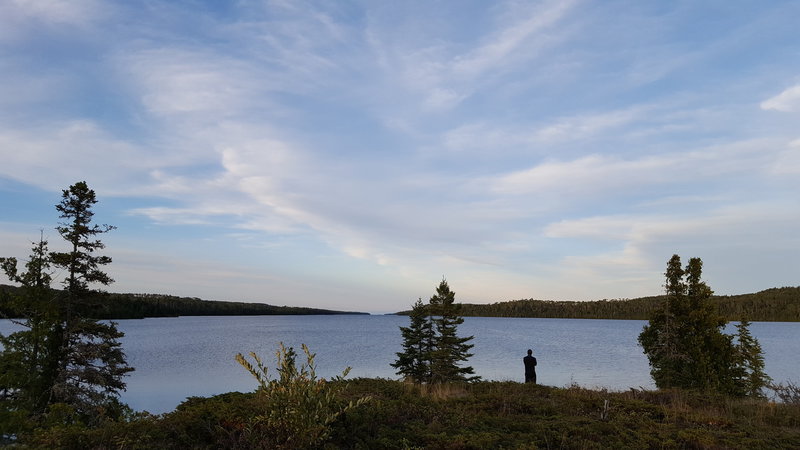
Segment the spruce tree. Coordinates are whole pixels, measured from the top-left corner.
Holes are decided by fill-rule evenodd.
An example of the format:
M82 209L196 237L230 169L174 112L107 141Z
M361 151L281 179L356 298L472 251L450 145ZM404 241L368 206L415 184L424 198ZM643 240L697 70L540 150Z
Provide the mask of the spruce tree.
M733 370L735 363L735 349L733 345L733 336L723 333L727 322L710 301L713 291L701 278L703 264L701 258L691 258L686 266L685 273L688 310L684 312L681 331L682 348L689 358L690 363L683 366L685 374L684 387L734 394L738 391Z
M740 384L742 388L741 394L753 397L764 397L763 389L771 384L772 380L764 370L765 366L761 347L757 339L752 336L749 330L750 322L744 318L736 325L737 331L737 367Z
M11 310L18 312L19 316L11 320L24 329L4 337L0 334L0 344L3 348L0 359L0 424L6 424L6 429L14 429L31 415L42 413L50 400L50 388L54 384L56 375L55 366L52 362L60 336L55 336L55 325L58 321L59 313L54 293L49 287L52 277L47 243L42 236L38 242L34 243L23 273L18 271L16 258L0 258L2 269L10 281L20 284L21 288L15 295L7 295L4 300Z
M461 306L455 303L455 292L451 291L447 282L444 278L437 288L436 294L430 298L430 313L433 317L433 322L436 333L430 364L431 368L431 381L436 383L456 381L472 381L477 380L481 377L473 376L475 370L470 366L461 367L460 362L466 362L472 355L469 351L475 346L468 343L474 336L460 338L457 334L457 326L463 323L464 319L459 314Z
M756 340L750 336L746 324L739 329L740 346L734 346L733 336L723 333L726 322L710 301L713 291L702 279L702 259L692 257L685 268L681 267L680 257L674 254L667 265L665 286L667 295L661 308L655 311L639 337L639 342L649 359L652 377L659 388L669 388L673 387L717 392L734 396L755 395L755 390L749 387L749 374L753 374L753 379L759 390L767 381L758 374L763 374L763 364L759 366L758 361L761 351ZM752 365L752 369L743 369L745 365Z
M427 306L420 299L416 302L410 314L410 327L400 327L403 340L403 351L397 353L398 360L390 366L398 369L397 373L415 382L422 383L441 383L457 381L476 381L481 378L474 375L474 369L470 366L463 367L459 364L467 361L473 355L469 352L474 345L468 343L474 336L460 338L457 333L457 326L464 322L460 314L460 305L455 303L455 293L450 290L446 280L442 280L437 289L437 293L431 298Z
M104 249L105 245L95 237L116 228L108 225L92 225L93 214L92 207L97 203L95 192L89 188L85 182L78 182L62 192L62 201L55 206L63 220L56 229L69 245L71 251L51 253L53 265L66 271L68 276L63 282L65 292L63 306L63 341L60 348L59 375L53 390L55 400L75 406L80 411L88 410L95 406L115 399L119 391L125 389L124 375L133 370L127 364L119 340L124 334L117 329L115 322L102 322L84 317L83 312L95 306L102 293L91 289L92 284L108 285L114 281L100 268L113 262L109 256L95 254L96 251Z
M397 361L390 365L397 369L396 373L411 381L418 383L430 382L431 377L430 364L430 358L433 344L434 334L433 326L426 307L420 298L413 306L409 316L410 320L410 327L400 327L403 343L403 351L397 353Z
M62 201L55 206L63 220L56 229L67 242L69 252L47 252L47 241L41 240L35 247L25 273L18 274L14 257L3 259L2 267L10 279L21 284L21 291L14 300L16 309L24 314L23 324L27 329L3 338L4 349L0 357L0 367L15 369L5 372L0 387L4 409L15 417L26 415L34 419L46 412L48 406L57 403L67 404L86 421L97 419L98 408L108 411L119 410L118 392L126 387L122 377L132 370L127 364L119 340L123 335L113 322L101 322L85 317L86 312L96 304L102 293L91 288L92 284L109 285L113 280L100 268L112 262L109 256L99 256L95 252L106 247L96 236L115 228L107 225L92 225L92 208L97 202L94 192L83 182L78 182L62 192ZM51 290L51 267L64 272L63 290ZM26 367L29 382L20 381L16 371Z
M662 387L680 384L682 368L689 360L679 344L680 331L679 333L680 319L686 310L686 287L683 281L684 272L678 255L674 255L667 264L665 289L667 294L663 307L655 311L639 337L639 341L648 357L651 365L651 374L657 386Z

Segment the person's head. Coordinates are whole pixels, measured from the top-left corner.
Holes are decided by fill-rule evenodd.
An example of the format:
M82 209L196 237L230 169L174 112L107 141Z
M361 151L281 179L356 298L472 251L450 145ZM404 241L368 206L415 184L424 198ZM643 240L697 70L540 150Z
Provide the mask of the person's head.
M527 353L529 356L533 354L531 353L533 353L531 349L529 349L528 348Z

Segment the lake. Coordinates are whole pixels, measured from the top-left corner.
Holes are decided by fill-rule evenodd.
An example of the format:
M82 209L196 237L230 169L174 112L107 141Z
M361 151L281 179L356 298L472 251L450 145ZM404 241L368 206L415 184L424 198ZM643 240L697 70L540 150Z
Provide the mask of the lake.
M408 318L400 316L248 316L155 318L119 321L119 328L126 334L122 341L129 364L136 369L127 380L127 389L121 399L135 409L159 413L171 410L188 396L207 396L230 391L248 392L255 389L257 383L234 359L236 353L257 352L274 372L275 353L281 341L299 351L304 342L316 355L317 375L328 378L340 374L345 367L352 367L349 377L367 377L398 378L390 364L394 362L402 342L398 326L408 326ZM585 387L624 390L631 388L654 389L647 360L637 342L637 337L646 321L467 317L459 329L460 336L474 335L474 355L468 362L483 379L503 381L524 381L522 359L527 349L532 348L538 360L537 374L539 383L554 386L564 386L574 383ZM751 333L760 340L764 353L767 373L777 382L799 381L800 323L772 322L756 322L751 325ZM0 321L0 333L8 333L13 327L8 321Z

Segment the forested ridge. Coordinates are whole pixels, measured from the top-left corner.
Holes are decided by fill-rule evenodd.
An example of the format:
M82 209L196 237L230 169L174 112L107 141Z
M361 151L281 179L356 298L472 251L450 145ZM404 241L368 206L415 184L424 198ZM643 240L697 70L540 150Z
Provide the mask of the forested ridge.
M662 303L666 296L641 297L643 298L590 301L557 301L526 299L486 304L462 304L461 311L462 316L560 318L604 319L647 320L652 312ZM800 321L800 287L782 287L769 289L755 293L727 296L712 296L711 301L718 309L719 313L729 321L737 321L743 318L753 321Z
M159 294L113 293L106 293L94 299L91 304L86 306L85 314L95 319L136 319L148 317L207 316L240 315L322 315L345 314L367 314L358 312L348 312L304 307L280 306L258 303L219 301L204 300L193 297L182 297ZM8 285L0 285L0 317L19 317L18 313L10 308L3 299L7 295L13 292L19 288Z

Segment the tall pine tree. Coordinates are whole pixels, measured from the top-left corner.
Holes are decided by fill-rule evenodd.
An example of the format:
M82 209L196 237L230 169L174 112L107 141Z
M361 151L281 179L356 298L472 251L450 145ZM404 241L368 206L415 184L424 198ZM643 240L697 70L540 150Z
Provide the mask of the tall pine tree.
M122 377L132 370L127 364L119 340L123 335L113 322L100 322L86 317L85 313L96 304L101 292L91 289L93 284L107 285L113 281L102 269L112 258L94 253L106 247L96 236L109 231L115 227L92 225L93 207L97 202L94 192L83 182L78 182L62 192L61 202L55 206L63 220L56 229L67 242L69 250L65 252L47 252L47 244L43 239L36 246L23 274L17 274L17 261L13 258L3 259L2 267L10 279L21 284L20 294L14 300L16 309L26 315L21 324L27 329L3 339L4 349L0 357L0 368L28 368L29 382L20 381L15 370L7 372L0 386L4 409L13 419L25 415L34 420L46 411L48 406L57 403L67 404L88 422L97 419L98 406L107 411L118 410L118 392L126 387ZM64 272L63 290L50 290L50 267Z
M426 307L420 299L414 304L409 316L410 322L409 327L400 327L403 343L403 351L397 353L398 360L390 365L397 369L397 374L402 376L406 379L419 383L425 383L431 381L430 358L434 342L434 329Z
M430 298L430 312L433 317L433 321L436 332L435 345L431 357L431 366L432 382L469 381L479 379L474 374L474 369L470 366L460 366L460 362L466 362L472 355L469 351L475 346L468 343L474 336L462 337L457 336L457 326L463 323L464 319L459 315L460 305L455 303L455 292L451 291L447 282L444 278L437 288L436 294Z
M119 340L123 335L113 322L102 322L84 317L81 312L94 307L102 293L91 289L92 284L108 285L114 281L101 267L113 262L109 256L94 254L106 247L96 236L114 230L113 226L92 224L93 213L92 208L97 203L95 192L89 188L85 182L78 182L62 192L62 201L55 206L63 220L56 229L69 245L71 251L51 253L53 265L66 271L68 276L63 282L65 295L63 305L63 341L61 346L59 376L53 388L56 401L74 405L80 412L116 398L118 391L126 389L122 377L132 370L127 364Z
M398 369L397 373L416 382L441 383L456 381L475 381L481 378L474 375L474 369L470 366L460 366L473 355L469 352L474 345L468 343L474 336L460 338L457 333L457 326L463 322L463 318L459 315L460 305L455 303L455 293L451 291L446 280L442 280L427 306L422 303L421 299L415 304L410 316L411 322L409 327L400 327L403 338L403 352L397 353L398 359L392 366Z
M744 318L736 325L737 331L737 355L738 383L741 388L740 394L753 397L764 397L763 388L770 385L773 380L764 372L765 367L763 355L760 344L756 338L752 336L749 330L750 322Z
M18 271L16 258L0 258L0 265L9 280L21 286L16 295L7 295L4 301L8 302L11 310L19 312L22 317L11 320L23 329L8 336L0 336L0 344L3 348L0 358L0 422L9 430L16 429L27 420L28 416L42 414L51 399L51 388L55 383L57 368L53 356L58 350L60 335L55 327L59 319L59 310L54 293L50 288L51 272L47 242L42 236L39 241L33 244L31 254L22 272Z

